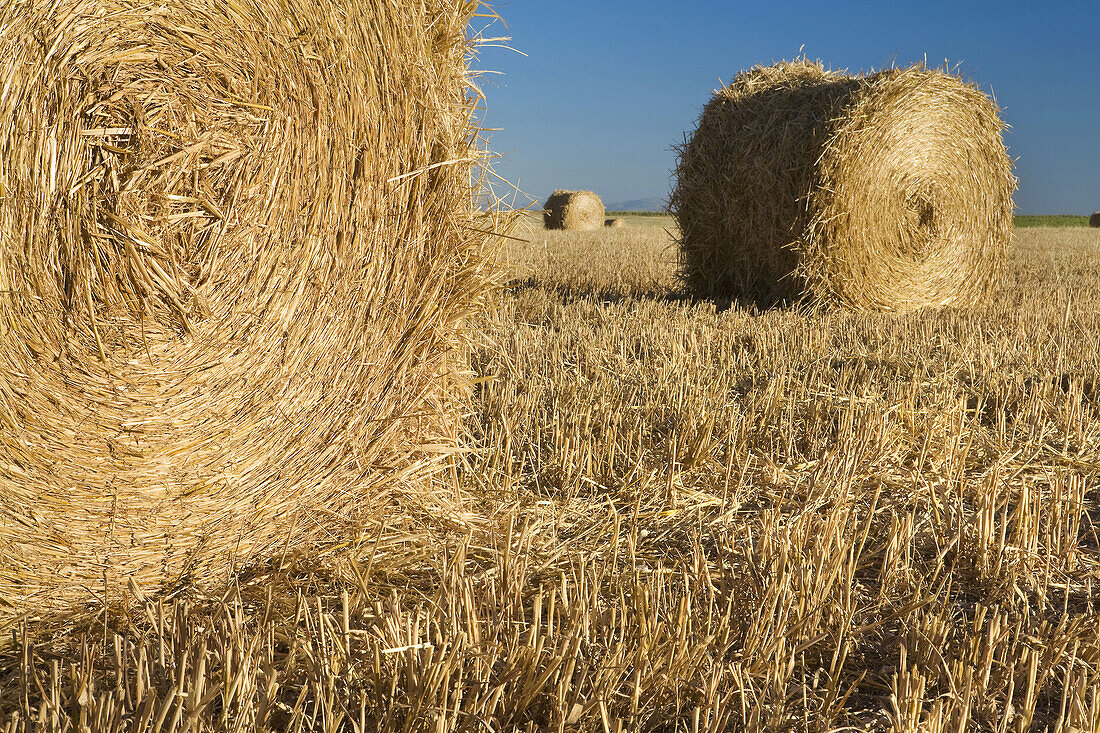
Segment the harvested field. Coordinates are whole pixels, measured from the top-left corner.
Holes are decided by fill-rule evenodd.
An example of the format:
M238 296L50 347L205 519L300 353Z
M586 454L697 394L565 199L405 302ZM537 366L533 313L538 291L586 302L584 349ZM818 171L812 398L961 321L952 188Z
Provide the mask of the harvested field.
M1014 217L1015 228L1040 227L1084 227L1089 226L1090 217L1086 216L1070 215L1040 215L1036 216L1018 215Z
M279 563L236 579L229 595L209 596L189 587L150 601L138 616L105 615L85 627L33 620L5 630L18 647L0 654L0 731L30 717L103 729L132 720L132 729L225 729L666 731L671 730L1094 730L1100 720L1100 345L1100 232L1034 228L1015 233L1004 287L983 308L894 315L837 310L814 314L691 300L680 292L668 218L650 217L651 225L580 233L543 231L537 219L504 254L510 282L472 355L482 380L468 424L477 445L461 471L463 524L384 527L338 557L290 553Z

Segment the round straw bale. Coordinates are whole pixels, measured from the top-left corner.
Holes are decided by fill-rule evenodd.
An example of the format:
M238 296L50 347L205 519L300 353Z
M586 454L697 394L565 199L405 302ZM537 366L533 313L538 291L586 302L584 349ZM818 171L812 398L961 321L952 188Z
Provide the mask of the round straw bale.
M1100 227L1100 211L1094 213L1090 216L1089 223L1089 227Z
M148 594L180 583L221 584L235 568L291 551L353 540L388 513L438 511L453 493L439 473L454 452L469 387L462 320L484 302L489 264L470 180L478 156L468 83L466 27L477 3L329 0L143 2L138 0L0 0L0 293L0 625L14 614L78 611L89 603L126 602L129 587Z
M591 191L556 190L547 200L544 206L544 224L547 229L576 230L588 230L601 229L604 223L605 209L599 196Z
M924 306L979 304L1001 277L1011 232L1015 181L1002 139L1003 126L997 106L978 89L945 72L916 66L855 77L829 71L819 63L799 61L750 70L716 93L703 111L696 130L680 149L671 208L681 233L679 247L682 276L691 289L704 296L734 296L766 304L806 298L821 303L838 302L861 308L903 311Z
M605 226L611 228L622 228L626 227L626 220L622 218L612 218L605 221Z

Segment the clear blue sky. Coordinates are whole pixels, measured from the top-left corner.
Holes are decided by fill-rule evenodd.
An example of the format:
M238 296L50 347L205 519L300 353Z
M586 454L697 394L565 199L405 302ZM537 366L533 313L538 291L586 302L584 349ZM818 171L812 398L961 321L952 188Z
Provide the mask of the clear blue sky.
M859 71L926 59L934 66L948 60L962 75L995 95L1011 128L1005 137L1021 183L1015 200L1021 214L1089 213L1100 208L1100 2L1031 0L887 2L652 2L648 0L506 0L492 4L508 24L491 26L489 34L511 36L510 45L525 55L499 48L484 48L474 67L503 73L480 78L488 102L485 125L503 130L492 133L492 150L504 155L494 166L500 175L540 202L555 188L594 189L609 203L668 194L675 157L670 148L692 129L711 92L742 69L798 56L800 50L833 68Z

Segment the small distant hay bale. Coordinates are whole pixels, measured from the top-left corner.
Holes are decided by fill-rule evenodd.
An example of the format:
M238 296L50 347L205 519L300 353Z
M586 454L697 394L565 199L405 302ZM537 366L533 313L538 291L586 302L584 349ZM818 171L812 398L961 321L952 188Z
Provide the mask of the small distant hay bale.
M1013 222L1012 196L1017 183L1004 147L998 107L981 91L950 74L918 65L860 76L845 75L804 60L749 70L712 96L689 140L681 147L670 209L680 229L679 253L682 276L693 291L704 296L732 296L766 304L796 300L843 303L858 308L904 311L925 306L974 305L984 301L1002 277Z
M591 191L556 190L547 200L544 206L544 224L546 229L571 230L595 230L603 227L605 215L605 208L599 196Z
M477 4L432 0L273 0L148 3L138 0L28 2L0 0L0 193L0 629L15 616L79 612L187 583L209 587L228 582L235 569L291 552L353 542L388 516L445 515L455 491L439 475L455 452L470 394L463 319L482 308L488 290L489 258L471 179L478 156L469 94L467 25Z
M1100 227L1100 211L1093 213L1090 217L1089 222L1089 226L1096 228Z
M621 218L613 218L605 221L605 226L609 228L624 228L627 224L625 219Z

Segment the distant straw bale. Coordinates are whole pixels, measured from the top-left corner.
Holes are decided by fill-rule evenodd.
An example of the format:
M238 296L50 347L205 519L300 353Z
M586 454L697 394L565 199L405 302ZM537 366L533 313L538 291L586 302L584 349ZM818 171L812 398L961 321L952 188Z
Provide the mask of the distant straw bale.
M622 228L626 227L626 220L622 218L612 218L605 221L605 226L611 228Z
M1012 228L1013 194L1016 182L1002 140L1003 125L996 105L978 89L949 74L918 65L859 77L828 71L819 63L799 61L745 71L711 99L690 139L681 147L670 209L680 229L681 273L692 291L706 296L733 296L767 304L806 298L820 303L839 302L862 308L903 311L924 306L975 305L985 300L1002 275Z
M1100 212L1094 212L1090 217L1089 222L1089 226L1095 228L1100 226Z
M578 230L591 230L603 228L605 209L599 196L591 191L556 190L547 200L544 206L544 224L547 229Z
M477 3L328 0L141 2L137 0L0 1L0 192L0 617L74 611L185 583L224 584L234 569L284 552L354 540L391 512L440 512L454 492L438 477L455 448L469 387L462 320L481 306L487 290L486 224L472 208L471 176L478 159L466 65L467 25Z

